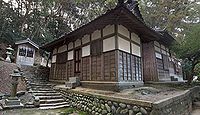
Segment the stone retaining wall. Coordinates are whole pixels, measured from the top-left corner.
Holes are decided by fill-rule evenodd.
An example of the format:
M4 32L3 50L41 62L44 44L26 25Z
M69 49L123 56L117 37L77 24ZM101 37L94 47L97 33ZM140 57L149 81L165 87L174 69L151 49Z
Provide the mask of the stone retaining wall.
M151 103L149 102L135 100L131 100L119 98L109 97L101 95L94 95L87 93L77 92L69 90L60 89L56 89L63 94L68 102L70 102L71 107L74 107L83 111L85 111L92 115L149 115L151 111Z
M49 67L39 66L41 65L35 66L31 66L21 65L21 68L24 73L26 73L30 74L30 73L36 76L36 77L40 77L41 79L48 80L49 79L49 75L50 69Z
M194 87L190 89L185 91L184 93L177 95L173 97L158 101L152 104L152 110L151 115L190 115L192 111L192 102L193 102L199 99L200 95L200 87Z
M190 115L190 114L192 110L192 102L198 99L200 99L200 87L195 87L185 91L181 95L177 95L173 97L161 100L154 103L153 103L146 101L130 99L111 97L99 94L92 94L83 92L79 92L71 90L67 90L63 88L58 88L55 90L57 90L63 94L64 97L65 95L66 100L70 102L71 106L81 110L86 111L92 115Z

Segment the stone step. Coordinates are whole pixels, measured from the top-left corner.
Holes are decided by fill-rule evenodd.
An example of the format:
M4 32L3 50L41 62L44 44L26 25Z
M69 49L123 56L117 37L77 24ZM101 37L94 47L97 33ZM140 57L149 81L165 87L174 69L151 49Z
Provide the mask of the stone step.
M40 84L44 83L42 84L47 83L49 83L45 80L26 80L30 83L42 83Z
M67 102L61 102L57 103L52 103L44 104L40 104L40 107L51 106L56 106L65 105L69 103Z
M200 101L196 102L193 102L193 108L198 109L200 109Z
M53 86L53 84L43 83L44 84L34 83L29 83L29 85L34 86Z
M29 93L55 93L57 92L53 90L51 91L44 91L32 90L33 91L29 91Z
M62 94L59 93L52 93L46 92L48 93L34 93L35 96L57 96Z
M66 105L53 106L51 106L39 107L39 109L47 110L48 109L55 109L67 107L71 107L70 106L69 104L64 104Z
M37 96L35 97L39 97L40 100L47 99L59 99L64 98L60 95L58 96Z
M30 85L46 85L47 84L48 85L52 85L47 82L34 81L28 81L27 83Z
M48 88L52 88L52 86L30 86L30 88L35 89L41 89Z
M0 111L4 110L3 109L0 105Z
M46 99L40 100L40 103L44 104L53 103L57 103L66 101L62 98L60 99L50 99L44 100Z
M53 89L40 88L32 88L32 90L41 91L53 91Z

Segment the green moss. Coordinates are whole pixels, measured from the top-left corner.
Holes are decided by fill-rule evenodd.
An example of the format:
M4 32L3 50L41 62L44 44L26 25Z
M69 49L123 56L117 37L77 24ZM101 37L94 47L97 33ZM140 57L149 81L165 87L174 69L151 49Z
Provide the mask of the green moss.
M67 109L62 109L60 113L60 115L66 115L74 113L78 113L80 115L88 115L88 113L81 111L76 110L78 109L70 108L65 108Z
M75 110L72 108L69 108L61 110L60 115L64 115L73 113Z

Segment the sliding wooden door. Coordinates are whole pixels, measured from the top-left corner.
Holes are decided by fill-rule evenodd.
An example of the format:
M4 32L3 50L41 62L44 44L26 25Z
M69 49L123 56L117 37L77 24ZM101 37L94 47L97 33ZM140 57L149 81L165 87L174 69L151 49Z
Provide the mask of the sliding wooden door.
M74 68L75 72L74 70L75 76L79 76L80 78L81 68L81 47L80 49L76 49L74 53L74 60L75 58L74 63Z

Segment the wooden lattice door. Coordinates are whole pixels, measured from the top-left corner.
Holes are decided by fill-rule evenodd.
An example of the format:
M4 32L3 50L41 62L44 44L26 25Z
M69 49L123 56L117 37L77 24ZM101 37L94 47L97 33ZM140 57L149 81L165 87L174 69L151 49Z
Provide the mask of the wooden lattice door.
M79 76L81 72L81 49L77 49L76 51L75 49L74 56L74 60L75 58L74 63L74 71L75 69L74 73L75 71L75 76Z

